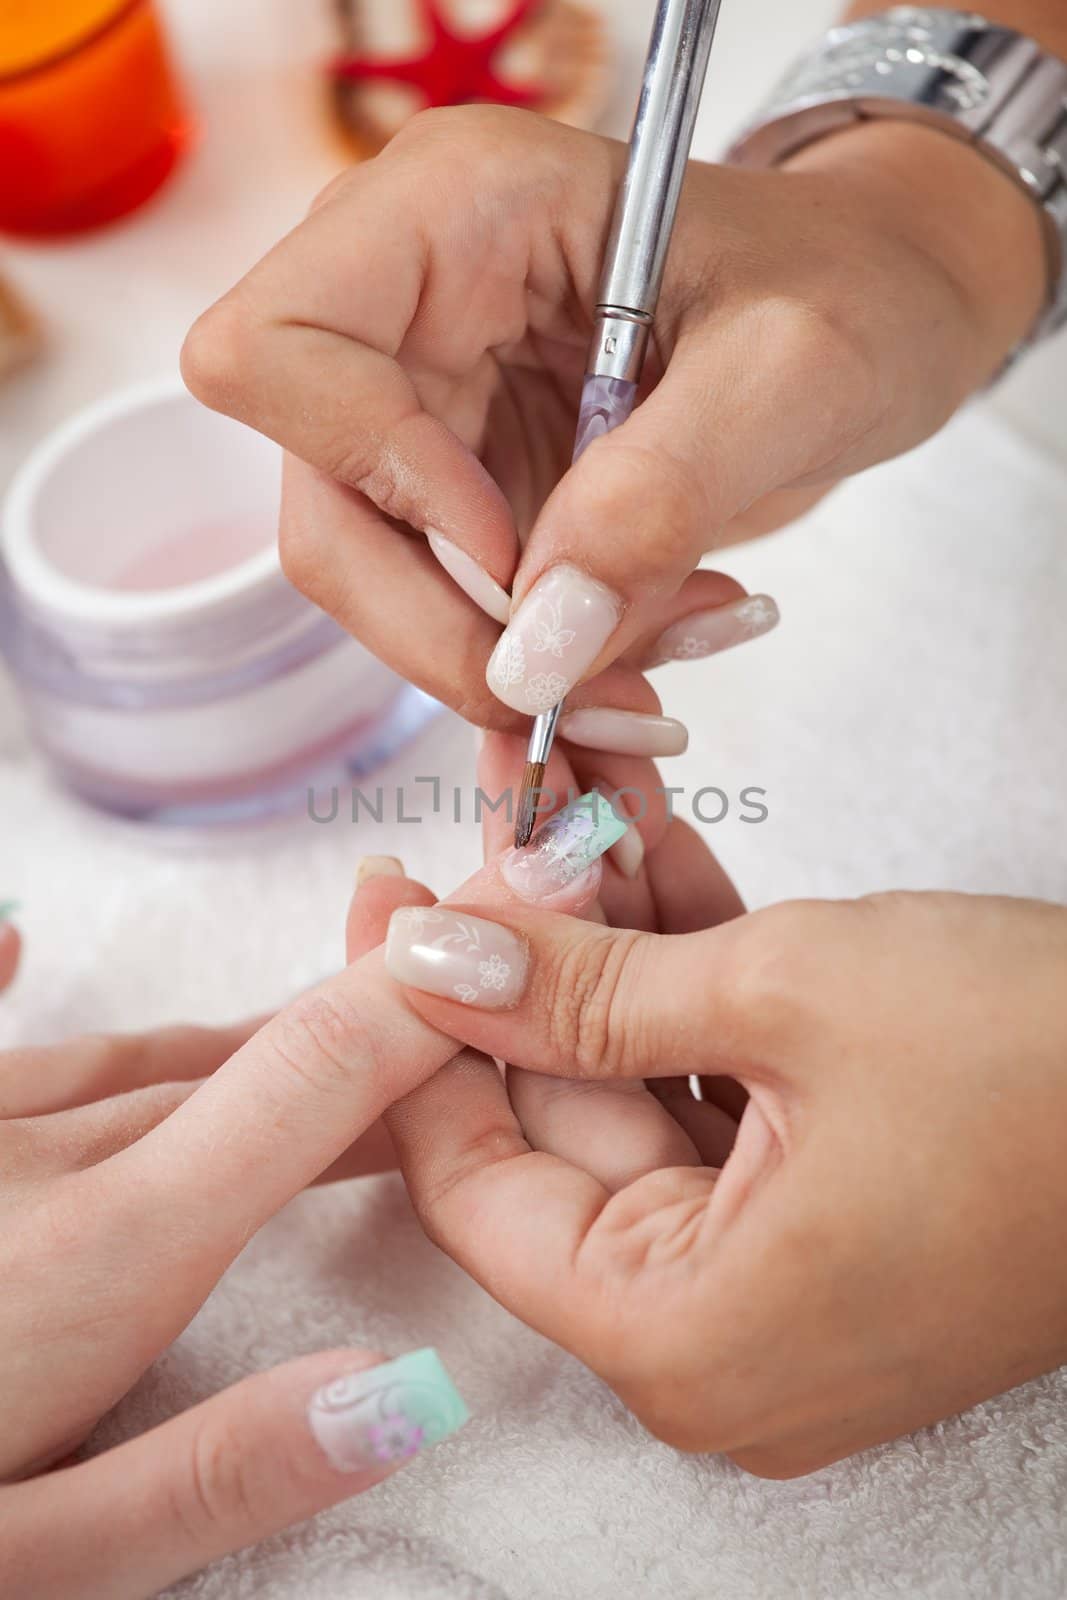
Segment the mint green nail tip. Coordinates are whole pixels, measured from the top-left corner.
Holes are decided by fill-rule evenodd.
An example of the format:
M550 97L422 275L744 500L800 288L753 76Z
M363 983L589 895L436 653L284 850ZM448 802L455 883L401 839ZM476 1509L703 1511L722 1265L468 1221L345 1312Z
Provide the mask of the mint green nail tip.
M10 900L6 901L0 901L0 925L10 920L13 915L19 911L20 907L20 902L16 900Z
M339 1471L376 1470L397 1465L454 1434L468 1419L469 1411L434 1349L421 1349L388 1362L342 1375L315 1393L308 1406L308 1421L312 1432L330 1463Z
M630 822L619 817L608 797L598 791L593 791L581 797L561 815L565 816L576 815L584 811L589 813L593 826L589 839L588 855L591 861L604 854L629 831Z
M383 1369L403 1390L403 1409L409 1420L421 1429L423 1445L430 1445L440 1442L457 1431L469 1420L470 1412L435 1349L426 1348L411 1352L395 1360Z

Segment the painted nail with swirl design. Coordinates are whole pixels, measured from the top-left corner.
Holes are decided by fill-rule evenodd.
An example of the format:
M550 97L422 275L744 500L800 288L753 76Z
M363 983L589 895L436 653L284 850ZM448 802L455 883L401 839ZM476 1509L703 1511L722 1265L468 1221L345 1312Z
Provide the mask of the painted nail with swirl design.
M366 1471L396 1465L452 1435L469 1419L468 1409L435 1350L423 1349L382 1364L344 1375L317 1391L308 1407L309 1428L332 1466L340 1472Z

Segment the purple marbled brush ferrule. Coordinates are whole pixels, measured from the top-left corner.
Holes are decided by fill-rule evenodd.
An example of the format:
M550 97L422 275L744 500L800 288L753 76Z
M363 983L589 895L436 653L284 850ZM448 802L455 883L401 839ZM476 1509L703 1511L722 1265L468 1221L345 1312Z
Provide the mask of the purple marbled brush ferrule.
M632 414L636 402L637 384L628 380L588 374L584 381L573 459L575 463L594 440L622 425Z

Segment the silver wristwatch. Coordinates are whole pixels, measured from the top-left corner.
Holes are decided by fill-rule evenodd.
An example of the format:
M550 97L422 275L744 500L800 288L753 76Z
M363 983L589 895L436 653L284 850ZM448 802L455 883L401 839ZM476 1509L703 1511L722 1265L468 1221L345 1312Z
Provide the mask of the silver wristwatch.
M1050 300L1030 340L1052 333L1067 320L1067 65L1024 36L968 12L899 5L873 17L830 30L818 47L790 70L759 117L737 140L727 158L738 164L774 166L806 144L855 120L878 117L920 120L972 144L1031 194L1043 210L1050 271Z

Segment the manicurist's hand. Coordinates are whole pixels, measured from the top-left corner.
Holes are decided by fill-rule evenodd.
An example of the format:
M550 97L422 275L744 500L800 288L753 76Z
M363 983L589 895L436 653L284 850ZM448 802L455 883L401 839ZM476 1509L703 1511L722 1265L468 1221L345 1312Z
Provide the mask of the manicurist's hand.
M691 574L704 551L786 521L837 479L917 444L992 374L1035 319L1048 285L1038 208L978 154L935 131L901 124L863 125L812 145L781 171L757 172L692 163L669 265L644 403L622 428L596 441L568 471L602 251L625 155L622 145L499 108L468 108L419 116L376 160L347 172L323 194L311 215L196 324L185 346L184 373L195 395L278 439L290 451L280 532L283 561L296 584L402 673L478 722L506 728L578 684L564 736L593 747L670 754L685 739L675 726L618 717L619 711L656 716L660 704L636 670L666 658L704 656L773 625L774 605L711 573Z
M1067 1360L1067 1280L1061 1247L1067 1190L1061 1135L1067 1118L1067 1016L1062 977L1067 957L1067 911L1044 903L944 894L893 894L843 903L791 903L683 935L616 930L532 907L467 911L460 896L425 927L394 917L388 965L426 1021L473 1047L391 1111L388 1121L415 1204L430 1235L507 1307L600 1372L651 1430L683 1449L726 1452L752 1472L793 1476L955 1412ZM678 822L645 862L667 891L659 926L695 929L702 898L720 920L720 875ZM685 1143L643 1113L624 1147L605 1115L622 1093L671 1078L668 1103ZM480 957L454 936L462 926L508 973L506 989L480 990ZM706 1079L706 1103L687 1101L679 1081L689 1073ZM489 1058L517 1063L504 1082ZM439 951L452 948L446 995Z

